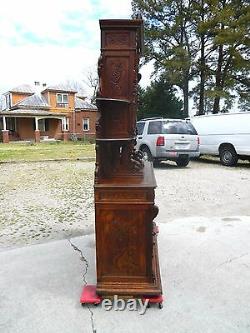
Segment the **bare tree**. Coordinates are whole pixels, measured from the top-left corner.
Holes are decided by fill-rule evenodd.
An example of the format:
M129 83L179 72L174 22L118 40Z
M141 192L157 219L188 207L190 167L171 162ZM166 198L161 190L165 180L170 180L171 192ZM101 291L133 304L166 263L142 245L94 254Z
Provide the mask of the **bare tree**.
M91 102L94 103L96 98L97 88L98 90L99 79L98 81L97 66L90 68L89 69L85 74L84 72L84 77L83 81L92 91Z
M77 95L84 96L86 96L86 89L85 89L83 84L81 82L74 80L68 80L65 82L67 86L76 91L77 91Z

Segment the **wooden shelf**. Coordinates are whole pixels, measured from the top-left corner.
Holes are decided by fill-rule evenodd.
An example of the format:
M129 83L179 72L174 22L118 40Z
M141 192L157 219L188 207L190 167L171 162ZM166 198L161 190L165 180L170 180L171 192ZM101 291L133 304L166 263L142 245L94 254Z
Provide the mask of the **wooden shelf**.
M135 137L121 138L107 138L97 139L96 137L96 141L103 142L113 142L126 141L124 142L129 141L131 141L136 139L136 135Z
M131 103L130 100L126 99L120 99L112 98L98 97L97 99L96 97L96 102L99 103L99 102L112 103L124 103L129 104Z

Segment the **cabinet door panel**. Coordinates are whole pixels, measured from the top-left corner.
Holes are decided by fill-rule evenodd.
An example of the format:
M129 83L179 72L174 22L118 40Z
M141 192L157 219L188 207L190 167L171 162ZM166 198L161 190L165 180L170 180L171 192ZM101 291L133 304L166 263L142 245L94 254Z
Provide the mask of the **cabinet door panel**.
M98 247L98 264L100 271L100 275L105 276L146 276L150 273L152 246L151 238L152 232L151 224L147 218L148 214L148 209L141 210L122 205L124 206L114 209L109 209L101 208L97 209L96 223L96 227Z

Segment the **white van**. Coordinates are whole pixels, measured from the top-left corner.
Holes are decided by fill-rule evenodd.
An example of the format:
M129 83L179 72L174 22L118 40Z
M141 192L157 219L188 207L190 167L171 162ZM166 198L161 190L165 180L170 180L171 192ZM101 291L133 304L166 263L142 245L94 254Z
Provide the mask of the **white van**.
M219 156L222 164L228 166L233 166L237 164L238 159L250 160L250 112L242 112L240 113L226 113L196 116L190 118L191 123L193 124L197 131L200 139L200 153L203 154L214 155Z

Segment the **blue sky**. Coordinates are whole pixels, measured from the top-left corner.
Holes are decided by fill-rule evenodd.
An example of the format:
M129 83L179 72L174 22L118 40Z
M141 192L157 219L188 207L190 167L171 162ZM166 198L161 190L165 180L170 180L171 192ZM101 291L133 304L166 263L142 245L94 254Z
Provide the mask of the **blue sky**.
M7 0L0 10L0 44L1 50L0 73L0 94L20 84L26 83L31 84L35 81L45 82L49 84L57 83L69 80L80 81L84 80L88 71L94 71L100 51L100 33L98 19L103 18L130 18L131 14L130 0L14 0ZM150 70L145 68L142 72L144 77L143 84L147 85ZM86 93L90 92L86 86Z

